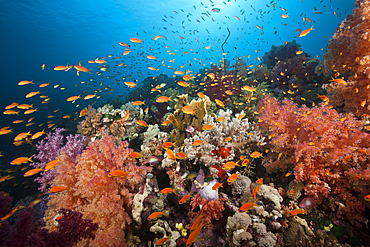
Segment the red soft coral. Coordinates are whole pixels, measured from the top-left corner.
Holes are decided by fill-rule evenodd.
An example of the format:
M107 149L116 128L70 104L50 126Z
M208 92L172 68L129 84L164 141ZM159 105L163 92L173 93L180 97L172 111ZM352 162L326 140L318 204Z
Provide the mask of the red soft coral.
M202 205L202 209L198 214L197 216L199 216L201 211L204 216L204 221L207 225L208 228L212 226L211 221L214 220L218 220L222 217L222 213L224 210L224 203L225 199L221 198L217 200L213 200L209 201L207 199L203 198L200 197L197 193L192 199L190 203L191 206L193 211L197 206Z
M269 172L278 171L284 171L290 168L294 169L295 181L300 182L305 182L306 195L315 199L319 205L329 198L336 198L344 206L330 212L340 217L344 217L357 227L364 219L365 204L363 204L363 197L369 193L368 187L370 183L368 175L370 159L367 154L370 154L370 135L360 130L362 126L361 122L350 116L343 116L326 104L321 104L318 108L299 107L291 101L286 99L281 102L268 95L260 103L260 126L270 132L269 138L271 146L270 150L277 153L271 154L264 164ZM279 158L275 157L280 153ZM358 173L358 177L353 176Z

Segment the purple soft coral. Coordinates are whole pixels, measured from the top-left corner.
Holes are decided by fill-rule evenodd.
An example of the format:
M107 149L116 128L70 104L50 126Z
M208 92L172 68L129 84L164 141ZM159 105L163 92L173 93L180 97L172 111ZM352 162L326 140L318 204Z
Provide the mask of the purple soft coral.
M62 132L65 130L62 128L56 128L54 133L51 132L47 134L47 136L36 145L37 151L38 149L38 154L34 155L34 158L39 160L40 162L29 164L35 168L41 168L45 166L49 162L58 158L58 157L61 152L65 152L69 157L75 160L78 154L82 153L84 146L85 137L77 134L67 136L67 142L63 147L63 137ZM56 169L40 173L41 177L37 177L34 181L40 183L40 190L45 193L47 190L48 183L55 177Z

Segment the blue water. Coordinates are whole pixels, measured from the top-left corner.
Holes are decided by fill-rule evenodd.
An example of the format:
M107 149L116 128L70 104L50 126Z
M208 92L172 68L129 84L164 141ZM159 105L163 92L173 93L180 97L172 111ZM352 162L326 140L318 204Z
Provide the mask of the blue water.
M274 45L280 45L296 39L304 51L321 59L327 42L334 33L335 29L354 7L354 0L333 0L313 1L309 0L271 1L254 0L244 1L197 1L193 0L131 1L54 1L25 0L21 1L0 1L0 25L2 36L0 40L1 53L0 66L1 75L0 108L2 109L13 102L33 104L39 111L31 115L9 116L1 114L1 127L11 126L15 133L0 137L0 149L6 157L1 157L1 169L9 168L9 160L25 155L33 151L32 147L12 147L13 139L17 133L29 130L33 133L44 128L37 125L53 120L57 125L61 116L78 112L94 100L87 101L81 100L73 104L65 100L71 96L93 94L102 81L102 87L109 86L115 90L110 96L105 90L96 104L100 104L117 95L126 96L130 91L123 83L122 76L130 76L139 83L148 76L156 76L163 72L172 77L174 69L184 68L196 72L201 68L210 67L210 62L217 63L222 57L221 45L228 34L227 29L230 28L231 35L224 47L227 53L226 58L234 63L237 56L243 56L248 65L258 65L257 56L262 57ZM120 83L116 83L115 79L100 78L96 76L97 66L86 61L110 55L121 56L127 68L119 67L116 72ZM92 69L92 75L83 72L78 78L74 69L68 72L52 70L55 66L77 64L81 61L86 68ZM26 99L25 94L40 89L42 95L47 95L51 97L49 104L42 104L39 95ZM28 119L35 116L34 125L25 128L25 123L15 125L11 123L17 119ZM299 39L297 29L305 30L313 25L315 29L305 37ZM118 42L130 43L132 52L124 58L122 54L125 50ZM22 80L33 80L35 84L23 86L16 85ZM128 40L135 37L142 39L144 44L133 44ZM89 81L91 77L98 82L92 85L81 84L81 81ZM303 25L302 17L308 17L314 22ZM147 66L160 67L159 71L148 71ZM146 60L147 54L157 56L157 60ZM42 83L51 83L46 89L37 87ZM166 36L155 41L151 40L158 35ZM219 8L221 12L213 13L211 8ZM280 14L289 14L289 18L283 19ZM164 58L166 66L170 65L172 69L161 65ZM48 119L46 115L55 115L54 119ZM40 69L42 64L46 64L45 70ZM257 25L263 27L263 31L257 29ZM114 59L108 59L113 67ZM177 54L169 56L168 51ZM114 72L103 74L113 76ZM52 87L57 84L61 85L57 88ZM204 47L211 45L210 50ZM182 55L186 50L190 53ZM54 114L55 109L61 110ZM324 12L319 15L314 12ZM174 59L173 63L168 61Z

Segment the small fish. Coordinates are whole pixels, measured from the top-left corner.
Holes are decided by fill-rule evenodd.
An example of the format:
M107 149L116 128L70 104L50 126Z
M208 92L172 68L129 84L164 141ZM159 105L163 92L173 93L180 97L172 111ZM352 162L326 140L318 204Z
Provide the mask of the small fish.
M299 37L303 37L310 33L313 29L314 31L313 25L312 27L303 31L299 34Z
M12 163L9 164L14 165L18 165L29 162L34 162L31 160L32 156L30 158L24 157L19 157L17 158L10 162Z
M218 8L212 8L211 11L216 13L220 12L220 9Z
M249 155L251 156L249 157L256 158L263 157L261 153L257 151L255 151Z
M163 194L168 194L173 193L178 194L175 192L176 191L171 188L165 188L163 189L158 193Z
M28 171L24 174L24 177L27 177L32 176L44 170L42 169L44 168L34 168L36 169L32 169Z
M190 84L184 81L179 81L178 84L179 85L183 87L189 87L190 85Z
M131 38L130 41L134 43L142 43L142 40L141 40L137 38Z
M19 82L18 81L18 85L23 85L34 84L33 81L32 79L32 81L24 80Z
M285 19L285 18L289 18L289 14L281 14L281 17Z
M257 199L253 202L248 202L244 204L239 208L239 212L246 212L252 208L254 206L255 206L258 199Z
M146 127L150 126L143 120L138 120L135 122L141 126Z
M166 213L166 211L162 211L164 212L155 212L149 215L147 219L151 221L154 220L155 220L163 216L167 216L166 217L170 214Z
M172 123L171 121L167 120L164 121L160 124L163 126L167 126Z
M185 203L192 197L191 192L182 197L180 201L179 200L179 204L184 204Z
M232 175L228 177L227 181L229 182L227 183L233 183L237 180L235 179L240 179L240 173L236 173L232 174Z
M205 142L204 140L196 140L194 141L193 141L192 145L195 146L199 146L206 143Z
M136 158L143 157L141 153L135 152L131 152L128 156L131 158Z
M260 178L256 180L256 183L260 185L264 184L263 183L263 178Z
M55 186L51 188L48 190L48 193L57 193L67 190L67 187L57 186Z
M223 189L223 187L222 183L217 182L212 188L212 190L218 190L221 186Z
M303 209L296 209L291 211L290 210L290 215L293 216L295 216L299 214L306 214L306 211Z
M225 107L224 103L220 100L219 99L215 99L215 103L223 108L225 108Z
M223 165L222 168L224 170L230 170L235 168L235 166L239 166L238 164L232 161L229 161Z
M209 130L215 127L213 126L215 125L208 124L203 126L202 125L202 130Z
M370 201L370 194L365 196L364 195L364 200L369 201Z
M76 96L72 96L68 98L67 99L68 102L73 101L74 101L80 98L80 95Z
M203 98L205 98L205 95L201 92L199 92L197 93L198 97Z
M28 93L25 97L28 98L32 97L38 94L40 94L40 91L36 91L38 92L32 92Z
M59 158L56 160L51 161L44 167L44 171L48 171L53 169L59 164L60 160Z
M170 101L172 101L171 98L173 96L169 97L165 96L161 96L157 98L156 101L158 103L164 103Z
M189 75L184 75L183 78L186 82L187 81L192 80L192 77Z
M165 237L163 238L158 241L157 242L155 245L156 246L161 246L162 245L170 239L172 237Z
M82 117L86 115L87 113L87 109L85 108L81 110L79 114L79 117Z
M187 155L185 153L181 152L177 153L176 152L175 158L178 159L183 159L187 158Z
M169 159L173 160L174 162L176 159L175 155L171 149L166 149L166 153Z
M133 88L137 86L137 83L131 82L125 82L123 83L129 87L129 88Z
M182 108L182 111L186 114L190 114L195 115L195 113L191 106L189 105L185 106Z
M186 244L187 247L191 246L195 241L196 243L199 234L202 229L206 224L206 222L205 224L203 220L196 229L192 232L191 233L188 238Z
M128 172L121 170L116 170L112 171L112 172L108 174L108 177L123 177L127 176Z

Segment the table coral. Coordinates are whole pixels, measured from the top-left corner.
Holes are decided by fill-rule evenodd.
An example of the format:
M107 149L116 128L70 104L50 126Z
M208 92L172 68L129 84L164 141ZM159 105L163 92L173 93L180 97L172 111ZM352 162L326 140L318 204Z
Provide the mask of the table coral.
M362 126L361 122L350 116L343 116L323 103L317 108L300 107L291 101L286 99L281 102L268 95L259 103L261 128L269 132L269 136L272 154L265 160L264 164L269 172L284 171L294 169L295 182L304 182L306 195L316 200L319 205L330 196L340 203L332 203L332 211L327 212L337 217L346 219L358 227L364 220L365 205L362 198L370 192L368 187L369 177L365 175L369 172L370 135L360 130ZM344 207L340 206L345 203Z
M131 215L132 209L132 201L140 186L144 181L146 173L150 170L148 167L135 165L135 161L127 157L132 150L128 148L128 142L121 142L118 147L114 147L114 138L111 136L105 136L101 139L90 143L86 150L74 162L67 156L62 155L56 176L52 182L52 186L69 186L67 191L57 194L52 194L48 203L48 208L44 218L49 229L55 229L53 223L53 219L59 209L63 207L72 209L83 213L86 218L91 219L99 225L95 240L90 243L90 246L105 246L114 244L121 245L125 242L125 233L132 221ZM120 168L128 173L126 177L108 177L109 173Z

